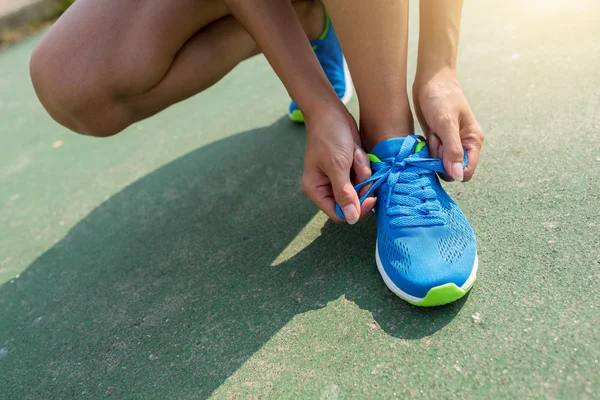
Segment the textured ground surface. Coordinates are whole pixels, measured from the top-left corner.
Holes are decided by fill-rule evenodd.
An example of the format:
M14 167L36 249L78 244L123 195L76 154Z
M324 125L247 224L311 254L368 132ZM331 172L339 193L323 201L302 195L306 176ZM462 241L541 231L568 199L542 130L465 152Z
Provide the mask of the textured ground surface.
M212 89L108 140L77 137L53 123L38 104L27 78L27 61L39 35L0 52L0 398L180 398L307 397L311 398L382 397L417 395L440 398L506 397L589 398L600 397L600 198L600 24L600 10L594 2L469 2L465 8L460 73L466 92L488 136L477 177L471 184L448 186L479 235L480 276L468 299L444 308L419 310L398 300L384 287L374 264L375 219L371 218L354 227L331 225L301 193L300 180L305 133L285 119L287 95L262 57L246 62ZM410 54L414 61L414 34Z

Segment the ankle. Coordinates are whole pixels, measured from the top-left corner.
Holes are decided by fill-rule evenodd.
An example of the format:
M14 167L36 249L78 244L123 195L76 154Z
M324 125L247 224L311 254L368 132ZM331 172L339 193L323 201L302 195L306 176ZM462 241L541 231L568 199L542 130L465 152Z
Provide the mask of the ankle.
M404 137L414 133L414 121L408 105L408 111L397 115L364 116L361 111L360 126L360 133L363 146L367 152L371 151L375 145L384 140L397 137Z
M304 1L294 2L293 5L299 19L309 40L314 40L319 38L325 29L326 23L326 16L324 7L321 1L310 0Z

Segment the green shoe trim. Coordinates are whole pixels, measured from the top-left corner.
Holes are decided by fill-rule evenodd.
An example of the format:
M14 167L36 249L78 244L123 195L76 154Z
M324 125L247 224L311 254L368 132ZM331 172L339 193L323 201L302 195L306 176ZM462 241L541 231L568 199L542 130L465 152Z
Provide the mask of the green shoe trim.
M329 16L326 9L325 9L324 5L322 5L323 7L325 19L325 26L323 31L317 40L323 40L327 35L329 31L331 23Z
M423 142L419 142L415 148L415 153L419 152L420 151L426 146L426 142L424 140Z
M373 154L368 154L368 157L370 161L374 163L377 162L382 162L378 157Z
M461 289L453 283L444 284L430 289L425 297L421 301L417 302L412 301L399 296L404 300L416 306L428 307L444 305L455 301L463 297L472 287L475 281L475 279L467 289Z
M419 142L415 148L415 153L419 152L420 151L426 146L426 142ZM377 162L382 162L378 157L373 154L368 154L368 157L370 161L374 163Z
M293 110L289 115L291 121L299 123L304 123L304 118L302 112L299 110Z

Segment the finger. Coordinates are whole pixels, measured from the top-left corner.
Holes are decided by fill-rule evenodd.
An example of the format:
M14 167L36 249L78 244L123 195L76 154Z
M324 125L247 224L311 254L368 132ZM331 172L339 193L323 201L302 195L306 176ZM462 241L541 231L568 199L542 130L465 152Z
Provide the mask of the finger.
M464 171L464 178L463 182L468 182L472 177L477 167L479 158L480 148L476 147L472 147L468 146L470 147L465 147L467 151L468 163L466 168Z
M369 160L367 154L359 147L355 145L354 159L353 163L353 167L355 178L354 185L361 183L365 181L371 177L372 173ZM367 186L362 187L359 193L359 197L361 196L369 189L370 185L365 185Z
M436 130L437 135L440 137L443 145L443 149L442 158L447 174L455 180L459 181L463 181L464 177L463 168L463 162L464 154L459 131L459 125L458 116L449 113L440 119L440 123Z
M441 140L435 133L431 132L427 136L427 144L429 149L430 157L435 158L443 159L443 146ZM442 180L446 181L450 181L454 180L447 174L438 173L438 175Z
M472 113L469 113L462 118L461 119L461 137L463 145L467 152L468 161L467 166L464 172L464 182L469 181L472 177L478 164L479 155L483 142L484 135L480 126Z
M441 158L442 153L439 151L440 145L441 147L441 142L439 138L436 134L432 133L430 133L427 137L427 143L431 159L432 158Z
M335 200L340 207L342 213L348 223L352 225L358 221L360 216L360 204L358 196L350 180L350 170L352 166L351 162L342 156L333 157L325 172L331 182L332 187Z
M361 205L361 218L365 218L374 207L376 203L377 199L378 198L372 197L367 197Z
M438 173L438 176L443 180L447 182L450 182L454 180L450 175L443 173ZM438 150L437 154L440 155L437 157L443 160L443 145L440 144Z
M361 183L371 177L372 173L370 166L370 162L366 153L359 146L355 146L353 169L355 173L356 180L355 184ZM365 218L375 205L376 199L372 193L372 196L365 199L360 206L360 218ZM368 184L361 188L358 195L360 199L370 188L373 184Z
M356 184L361 183L371 177L372 173L369 160L367 155L362 148L355 146L354 162L353 167L355 172ZM374 193L362 202L360 212L360 218L365 218L375 205L376 201L375 195ZM358 195L360 199L370 188L373 184L368 184L361 188Z
M337 223L341 223L345 222L336 215L336 204L332 189L329 183L322 185L316 184L317 181L323 181L322 177L318 177L318 179L308 174L304 174L302 181L302 188L304 193L332 220Z

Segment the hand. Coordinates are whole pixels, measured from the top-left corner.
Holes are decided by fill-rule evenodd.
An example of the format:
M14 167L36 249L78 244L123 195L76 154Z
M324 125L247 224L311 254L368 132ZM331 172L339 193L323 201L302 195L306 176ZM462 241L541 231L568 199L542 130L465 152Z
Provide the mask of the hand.
M370 163L365 152L361 148L360 138L355 120L347 109L328 108L316 115L305 115L305 120L307 131L307 138L302 185L304 193L324 212L335 222L344 222L336 215L335 208L336 202L340 205L348 223L353 224L366 215L374 207L376 199L372 197L367 198L360 206L359 198L353 186L371 177ZM361 194L368 189L364 187Z
M456 76L456 71L451 68L444 68L432 74L417 74L413 88L413 98L417 117L427 138L430 155L435 158L441 158L449 176L441 177L447 180L456 180L465 182L471 179L477 166L480 150L483 143L484 135L464 95ZM468 159L468 166L463 170L463 146L466 150Z

